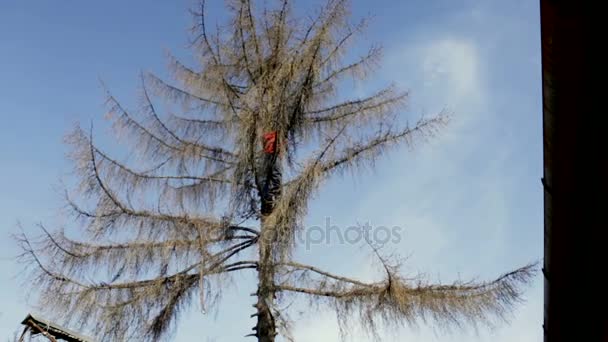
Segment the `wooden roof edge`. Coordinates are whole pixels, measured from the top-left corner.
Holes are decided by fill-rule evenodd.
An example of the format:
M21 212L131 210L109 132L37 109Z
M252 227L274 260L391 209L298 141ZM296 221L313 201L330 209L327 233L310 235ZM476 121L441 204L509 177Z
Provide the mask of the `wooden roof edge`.
M39 316L28 313L28 315L22 320L21 324L31 326L30 320L38 325L49 330L51 333L59 334L58 338L66 339L66 337L68 341L85 342L94 342L94 340L90 338L70 330L50 321L43 318Z

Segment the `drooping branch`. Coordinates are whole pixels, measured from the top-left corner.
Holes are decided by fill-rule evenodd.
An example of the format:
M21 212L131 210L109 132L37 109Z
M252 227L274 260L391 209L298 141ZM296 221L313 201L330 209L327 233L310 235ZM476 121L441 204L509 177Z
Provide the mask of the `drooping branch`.
M304 112L310 122L329 121L337 120L343 117L350 115L362 114L367 110L376 108L390 102L395 102L402 101L408 94L396 94L392 86L379 91L376 93L361 99L349 100L332 106L319 109L311 110Z
M275 288L279 291L295 292L300 293L311 295L327 297L338 298L349 298L361 296L366 296L375 293L380 293L379 289L375 291L371 290L368 290L367 287L359 288L348 290L340 291L324 290L312 288L298 287L287 285L280 285Z
M209 109L213 109L217 112L221 113L227 110L234 98L246 95L250 87L246 85L237 84L236 82L243 83L237 79L233 82L226 79L226 74L236 67L233 65L210 65L206 66L203 72L197 72L183 64L172 55L168 55L170 68L173 73L174 78L181 83L182 89L192 93L195 92L198 97L206 96L211 98L224 99L223 102L227 102L228 106L222 106L215 104Z
M305 122L310 125L312 129L323 127L330 127L337 124L353 124L364 125L371 122L376 122L380 120L386 120L388 115L396 109L400 109L407 98L407 93L396 93L392 87L388 87L372 95L365 98L347 101L328 107L320 109L308 111L305 115Z
M493 318L504 319L506 315L521 298L521 285L528 283L535 273L536 265L529 265L503 275L492 281L479 283L467 282L457 282L447 285L428 284L419 280L413 283L405 280L397 274L393 274L382 282L376 283L345 286L343 282L333 283L311 288L288 285L277 285L277 291L299 293L329 299L336 309L342 320L349 320L353 313L359 313L362 325L375 331L376 321L381 320L388 324L402 325L406 323L414 324L419 321L431 321L437 325L447 327L453 325L490 323Z
M421 119L413 128L407 127L397 132L389 131L385 132L366 142L353 145L345 150L342 155L330 160L324 162L322 168L322 172L326 173L336 169L349 166L366 159L373 161L380 154L384 148L403 142L408 145L414 144L414 138L423 138L434 135L438 129L442 127L447 123L448 117L442 114L430 119Z
M220 100L210 99L195 95L189 91L170 84L152 74L146 74L147 77L158 94L189 107L189 104L196 103L197 105L195 108L199 110L205 110L211 105L220 107L225 110L231 108L231 104ZM235 106L236 109L244 109L239 106Z
M349 27L345 35L339 40L321 63L321 67L327 66L337 59L341 57L344 53L348 43L353 39L356 35L361 33L367 25L367 20L361 20L357 25L352 28Z
M381 59L382 51L379 47L374 47L369 50L367 54L351 64L346 65L336 70L330 71L325 77L314 84L313 89L321 88L326 85L335 83L346 74L349 73L356 78L365 78L365 71L376 64Z
M336 275L320 269L316 267L308 265L295 262L285 262L278 265L294 269L295 270L304 272L309 271L313 272L324 277L341 282L349 283L355 285L364 287L371 286L362 282L349 278L341 276Z
M245 231L245 234L224 233L211 236L199 236L195 239L188 239L146 240L131 242L103 244L96 244L69 239L62 230L53 235L40 225L46 236L42 249L48 255L53 255L61 260L60 264L70 267L85 268L90 266L109 265L123 265L122 270L126 270L124 265L129 266L129 274L137 274L144 271L142 264L147 263L166 263L173 255L176 259L188 255L188 258L197 256L201 247L205 250L216 244L245 240L249 242L258 236L249 232L246 228L237 227L231 231ZM158 260L158 255L164 255L166 260Z
M102 233L106 229L128 224L132 224L140 229L144 227L164 227L168 224L178 227L183 231L190 231L188 227L205 226L206 231L211 227L211 231L220 229L220 223L205 218L188 215L176 215L163 213L158 210L154 212L147 210L135 209L127 202L121 200L104 180L100 172L100 165L96 157L100 155L93 145L92 140L88 138L89 148L88 155L79 165L79 173L85 177L81 186L85 194L96 196L99 202L95 212L90 212L81 208L68 197L66 198L69 206L80 216L93 219L91 226L93 230ZM144 175L136 175L130 174L125 170L119 168L122 173L111 173L106 176L125 176L125 172L132 177L125 185L129 187L137 186L143 180L150 180ZM202 178L205 182L214 177ZM152 180L157 181L153 176ZM208 190L212 189L207 185ZM154 229L158 231L163 229Z
M194 163L200 161L205 162L211 166L221 165L220 166L232 165L233 154L218 147L211 147L191 142L186 142L182 140L172 142L160 137L133 118L112 96L108 94L107 102L109 105L109 113L116 115L114 126L119 136L123 136L136 141L138 149L148 158L170 158L175 161L179 166L189 162Z
M70 136L69 141L74 148L74 152L71 156L81 162L85 163L93 157L98 159L97 163L102 173L107 173L109 179L124 179L124 183L133 185L147 181L189 181L210 184L223 184L227 185L231 183L228 179L221 177L221 173L217 172L208 176L193 176L181 174L173 175L159 174L158 170L165 165L161 164L151 170L143 171L135 170L128 166L114 159L94 145L90 138L85 136L82 130L77 128ZM224 172L229 169L223 169Z
M234 118L230 120L223 120L201 119L181 116L169 112L168 121L174 128L178 132L183 136L192 139L201 139L203 136L212 134L220 136L227 136L231 129L231 127L238 123L238 118Z
M161 120L149 95L144 76L142 73L141 77L142 85L143 101L144 113L153 118L153 123L157 130L165 133L171 140L176 141L179 145L177 146L193 146L207 152L212 156L218 156L227 160L231 160L235 158L235 155L227 149L222 147L205 145L201 143L203 137L199 137L194 141L188 141L186 137L181 137L175 130L171 129ZM179 65L180 69L187 69L186 67L176 61L174 62ZM189 84L190 88L196 88L199 84ZM191 72L189 68L187 72ZM214 126L210 126L207 128L211 128Z
M38 272L38 278L43 277L47 277L52 280L58 282L65 282L85 289L87 285L72 279L66 277L60 274L55 272L44 265L37 254L29 238L23 233L20 234L15 236L14 237L23 252L18 256L18 260L27 263L33 261L36 267L36 271Z
M84 283L57 272L51 270L41 263L37 254L25 235L22 240L25 257L35 260L39 273L38 282L54 290L42 296L69 320L74 310L87 310L89 315L82 317L80 323L92 322L98 335L103 338L123 338L131 332L158 334L165 333L169 323L174 320L179 311L172 301L183 294L184 290L190 291L195 289L200 274L190 272L197 269L197 263L171 275L144 280L138 280L115 283ZM203 270L205 276L218 275L243 270L257 268L257 262L244 260L230 263L224 263L237 253L250 245L248 244L226 250L217 254ZM127 320L130 324L115 319L124 315L128 312L139 319L131 322L132 316L128 316ZM147 325L149 317L154 324ZM162 317L159 321L159 312L163 312ZM153 328L163 326L160 330ZM114 329L107 329L110 325ZM153 310L157 307L159 311Z

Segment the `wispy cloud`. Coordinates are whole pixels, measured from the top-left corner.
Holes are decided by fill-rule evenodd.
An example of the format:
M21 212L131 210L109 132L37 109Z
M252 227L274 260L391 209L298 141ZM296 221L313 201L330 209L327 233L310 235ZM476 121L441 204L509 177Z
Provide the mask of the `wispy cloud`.
M409 257L403 271L414 275L419 271L428 275L430 279L448 282L460 278L490 279L519 265L504 256L517 254L516 247L507 238L516 210L518 201L512 190L516 175L509 172L515 151L513 145L491 137L500 133L500 122L495 114L495 90L488 86L492 65L501 65L489 60L491 54L483 53L483 40L462 34L430 30L415 37L408 37L406 45L389 47L382 74L385 79L397 81L400 86L411 90L410 114L414 120L421 114L432 115L446 108L454 115L451 124L439 137L407 154L403 150L390 155L390 159L379 163L374 184L352 210L360 217L375 217L384 224L404 227L401 242L387 248ZM518 308L511 324L494 329L480 330L478 336L472 331L450 335L441 334L429 327L401 330L397 339L387 331L384 340L459 341L538 341L541 335L542 290L538 282L526 296L532 300ZM297 325L296 335L303 341L335 340L340 336L333 313L324 311ZM464 26L488 21L487 8L476 7L461 19ZM358 272L361 278L372 279L378 275L375 269L363 263ZM353 332L349 341L369 341Z

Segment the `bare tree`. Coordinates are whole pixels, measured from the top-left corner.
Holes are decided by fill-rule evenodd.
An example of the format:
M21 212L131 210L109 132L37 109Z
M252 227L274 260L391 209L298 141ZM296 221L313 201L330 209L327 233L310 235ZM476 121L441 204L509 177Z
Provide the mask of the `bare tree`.
M296 18L289 0L281 0L275 8L254 8L251 0L227 0L230 21L212 32L206 27L204 5L191 12L195 18L193 49L198 65L194 69L169 56L175 83L170 83L152 74L142 74L141 108L130 112L108 92L107 103L117 136L128 145L129 158L113 158L94 143L92 131L77 128L68 137L76 170L81 180L78 193L66 195L67 205L83 225L79 241L67 236L62 229L44 232L39 239L19 237L43 304L68 320L90 326L104 340L124 341L128 338L160 339L172 328L180 310L198 296L203 307L213 306L221 291L221 282L235 272L256 272L257 278L254 337L263 342L274 341L276 335L290 336L276 302L294 295L309 296L314 302L326 302L336 308L341 324L347 324L351 316L360 318L363 328L375 335L378 324L401 325L422 320L441 325L488 322L507 313L521 297L521 285L528 283L535 270L528 265L488 282L458 282L451 284L435 284L399 275L399 266L377 253L387 277L371 283L336 275L292 259L309 200L330 176L370 164L391 147L411 144L434 135L448 121L445 114L420 119L412 126L404 125L399 115L408 96L391 85L365 97L339 101L338 87L345 78L365 79L379 60L382 50L375 46L357 60L344 62L346 53L367 22L350 23L348 0L330 0L311 17ZM162 112L156 98L168 100Z

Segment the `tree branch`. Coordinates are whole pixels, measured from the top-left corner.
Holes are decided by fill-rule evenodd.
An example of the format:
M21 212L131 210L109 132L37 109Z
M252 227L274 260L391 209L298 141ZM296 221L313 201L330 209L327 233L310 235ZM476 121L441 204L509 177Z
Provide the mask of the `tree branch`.
M294 262L286 262L278 264L280 266L285 266L292 267L298 270L305 271L311 271L321 275L325 277L333 279L338 281L350 283L356 285L365 287L370 285L353 279L332 274L315 267L308 265L298 263Z

